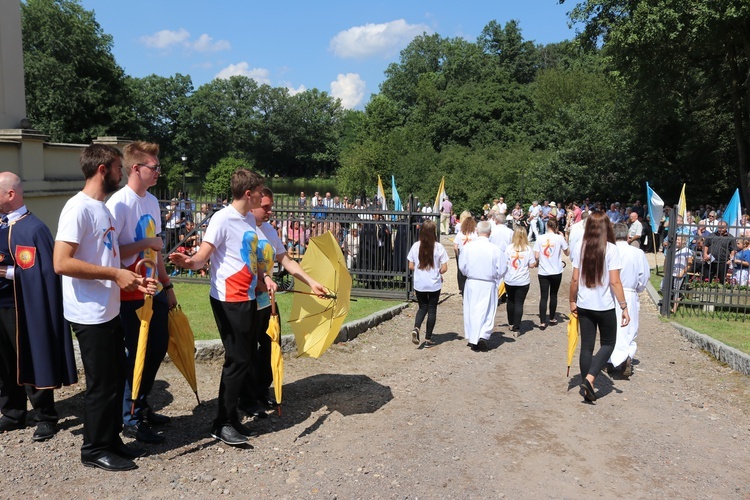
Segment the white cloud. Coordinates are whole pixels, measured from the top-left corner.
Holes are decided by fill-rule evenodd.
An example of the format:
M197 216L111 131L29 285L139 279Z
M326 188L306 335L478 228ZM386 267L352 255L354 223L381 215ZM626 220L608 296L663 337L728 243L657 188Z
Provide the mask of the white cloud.
M159 31L154 34L140 37L139 41L147 47L163 50L167 50L175 46L179 46L199 52L213 52L227 50L231 49L231 44L225 40L215 40L207 34L200 35L197 40L192 42L190 33L182 27L179 31L167 30L163 30Z
M259 85L271 83L269 70L262 68L254 68L250 69L248 62L241 62L237 64L231 64L220 71L215 77L216 78L227 79L233 76L239 75L254 79Z
M361 78L359 74L353 73L345 74L338 74L336 81L331 82L331 95L335 98L341 98L342 106L350 109L354 108L362 103L364 99L365 83Z
M329 45L329 49L338 56L344 58L365 58L378 55L391 56L404 47L415 37L425 32L431 33L431 29L425 24L408 24L403 18L386 23L376 24L367 24L363 26L356 26L341 32L334 36Z
M167 30L162 30L152 35L143 36L139 39L141 43L148 47L160 49L166 49L174 45L182 45L189 39L190 35L188 31L183 28L177 31Z
M294 88L290 82L284 82L280 85L282 85L288 90L290 95L293 96L306 91L307 89L304 85L300 85L296 88Z
M225 50L229 50L231 46L229 42L225 40L214 41L213 38L206 34L202 34L192 45L192 48L199 52L213 52Z

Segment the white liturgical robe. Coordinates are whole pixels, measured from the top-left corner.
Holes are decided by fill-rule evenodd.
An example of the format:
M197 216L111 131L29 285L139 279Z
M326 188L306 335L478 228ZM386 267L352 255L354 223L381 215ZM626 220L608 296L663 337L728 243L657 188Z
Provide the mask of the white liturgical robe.
M630 317L630 322L627 326L623 327L618 323L617 338L615 348L610 358L609 362L616 367L623 363L628 357L633 358L637 347L635 340L637 336L639 325L639 293L644 290L650 275L650 268L644 252L638 248L629 245L624 241L618 241L616 245L619 252L622 266L620 276ZM615 300L617 318L621 318L622 310Z
M459 269L467 277L463 298L464 334L469 343L476 345L480 338L488 340L494 328L497 305L497 298L498 286L506 271L506 262L498 246L491 243L486 236L480 236L469 245L465 246L459 257Z

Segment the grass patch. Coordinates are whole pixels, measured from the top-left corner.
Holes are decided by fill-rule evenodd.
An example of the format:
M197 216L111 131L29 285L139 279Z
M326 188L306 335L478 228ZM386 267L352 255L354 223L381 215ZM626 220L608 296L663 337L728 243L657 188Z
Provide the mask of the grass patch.
M670 320L697 331L723 343L728 346L732 347L750 355L750 333L748 333L748 321L750 321L750 317L744 316L747 321L742 321L742 315L734 315L739 319L732 319L728 317L724 319L698 316L695 315L689 316L681 314L680 309L684 306L680 306L676 314L669 317ZM662 277L651 272L650 282L658 292L659 291Z
M196 340L205 340L218 339L219 337L209 299L210 284L179 283L175 282L175 290L177 298L183 310L188 317L195 336ZM349 322L366 317L375 312L392 307L400 303L399 301L391 301L369 298L358 298L350 304L350 310L345 321ZM282 335L293 333L290 326L287 322L290 315L293 295L292 293L277 294L277 300L281 321Z

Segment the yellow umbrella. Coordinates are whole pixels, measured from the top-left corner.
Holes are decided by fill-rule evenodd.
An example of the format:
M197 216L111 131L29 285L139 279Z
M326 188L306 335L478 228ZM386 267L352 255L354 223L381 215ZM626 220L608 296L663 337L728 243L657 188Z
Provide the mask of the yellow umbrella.
M502 297L502 295L506 293L506 288L504 280L500 283L500 284L498 288L498 298Z
M579 322L577 316L571 313L569 317L568 330L567 334L568 338L567 361L567 376L569 377L570 368L578 341L579 331Z
M134 413L135 402L139 393L147 348L150 321L153 314L153 296L146 294L144 297L144 305L135 312L140 320L140 327L133 375L131 399L131 414ZM157 279L156 263L151 259L142 259L136 265L135 272L141 275L141 269L145 264L152 267L154 274L154 279Z
M274 391L277 404L277 409L279 416L281 415L282 387L284 371L283 360L281 349L280 338L281 333L280 328L279 316L276 310L275 298L272 293L271 302L272 312L270 318L268 327L266 332L271 339L271 364L273 376Z
M289 321L295 336L299 356L319 357L335 340L348 312L352 282L341 248L332 233L328 231L323 235L311 238L304 256L300 264L305 272L329 290L330 294L323 299L312 294L310 287L300 281L295 279L295 294Z
M194 335L187 318L179 305L170 311L168 315L169 333L168 353L173 363L183 375L191 387L200 405L200 401L197 390L197 382L195 366L195 348Z

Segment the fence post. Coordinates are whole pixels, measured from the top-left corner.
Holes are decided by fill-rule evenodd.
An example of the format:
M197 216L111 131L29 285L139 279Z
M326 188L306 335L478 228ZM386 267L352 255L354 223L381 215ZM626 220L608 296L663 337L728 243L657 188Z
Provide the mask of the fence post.
M667 234L670 239L665 256L664 270L664 274L662 282L662 298L660 311L660 315L669 317L671 314L671 309L673 298L673 283L672 276L674 265L674 258L677 246L677 206L674 206L671 211L668 230Z

